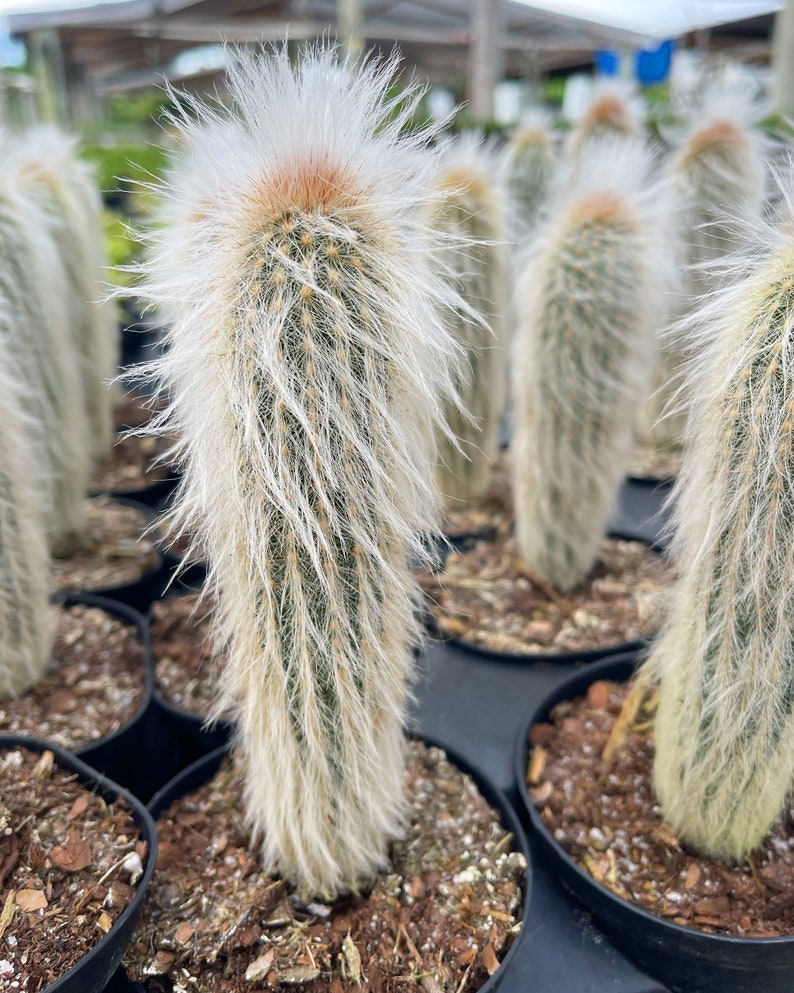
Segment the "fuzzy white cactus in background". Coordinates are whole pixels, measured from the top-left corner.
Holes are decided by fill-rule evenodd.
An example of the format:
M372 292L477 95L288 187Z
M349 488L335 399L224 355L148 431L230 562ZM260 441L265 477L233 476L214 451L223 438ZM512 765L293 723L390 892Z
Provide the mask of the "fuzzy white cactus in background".
M520 247L529 238L550 195L557 166L553 135L546 115L537 113L528 117L510 138L505 150L503 160L503 177L508 227L511 241Z
M52 629L48 595L48 552L36 497L37 469L33 462L20 395L26 388L16 367L8 343L11 332L12 314L7 302L0 294L0 631L0 698L17 695L25 691L43 677L48 667Z
M437 165L432 155L420 154L421 137L400 137L420 94L403 91L397 104L386 98L396 64L339 65L334 52L319 47L291 66L286 52L238 54L228 72L229 111L191 101L176 122L187 151L162 192L171 226L156 236L149 268L151 300L166 305L173 320L165 354L152 373L172 402L157 424L184 439L184 477L177 499L177 519L207 552L229 659L220 682L221 710L236 717L246 764L246 811L265 860L306 892L329 896L365 885L386 862L389 841L402 830L403 712L417 632L409 557L423 554L420 535L435 532L440 503L432 482L435 453L430 439L442 417L441 394L454 392L449 364L456 348L436 309L464 306L431 266L437 246L420 227L420 211Z
M547 225L540 231L516 295L517 328L511 365L514 408L513 481L518 549L532 571L564 592L585 578L593 564L631 448L635 412L645 396L652 351L651 329L658 307L664 264L654 240L647 199L648 152L638 143L618 142L587 149L573 183L561 192Z
M5 332L9 352L24 383L23 403L30 425L29 438L41 476L40 498L50 549L56 555L69 555L79 543L85 524L85 497L89 476L89 461L87 421L81 395L78 365L67 322L67 285L60 257L51 236L51 218L32 181L19 166L12 136L0 133L0 290L7 300L10 316Z
M791 618L794 612L794 217L790 200L786 218L778 230L765 226L757 232L758 254L733 266L727 288L713 292L687 322L695 346L687 383L690 406L684 462L676 487L674 557L680 570L669 619L648 661L644 676L660 683L660 701L656 719L655 786L667 821L684 841L708 856L741 860L760 843L790 793L794 771L794 717L792 711L794 652Z
M634 142L641 139L644 133L645 108L642 99L633 86L624 81L611 79L598 80L594 87L591 98L583 114L575 123L568 137L565 148L565 159L568 170L580 169L580 158L588 147L604 142L614 147L617 142L624 141Z
M76 140L53 126L40 125L27 131L22 138L17 153L19 166L30 180L39 185L51 219L52 235L59 252L67 280L68 294L62 305L66 306L71 333L78 358L83 398L88 419L91 450L95 458L104 455L114 442L114 427L109 383L117 374L119 355L119 335L112 305L104 301L104 270L108 265L102 225L101 198L92 168L78 157Z
M446 418L452 436L445 429L439 436L438 486L451 510L486 493L499 446L499 423L505 400L504 324L508 298L508 272L502 204L495 187L497 166L493 153L468 135L446 147L434 185L436 195L427 206L427 221L433 232L441 235L439 239L462 295L472 310L459 309L450 317L451 328L463 354L465 364L457 386L463 409L456 399L447 405ZM474 320L472 312L482 315L482 321ZM443 237L449 238L444 249Z
M683 282L671 317L681 319L714 284L719 272L714 263L743 248L746 226L738 221L760 217L766 186L765 149L762 134L751 126L759 111L739 98L711 97L677 149L668 159L665 170L669 184L669 204L670 228L659 234L673 239ZM681 393L688 344L680 327L675 326L661 337L650 399L644 415L641 433L647 443L662 451L680 450L684 435L686 402Z

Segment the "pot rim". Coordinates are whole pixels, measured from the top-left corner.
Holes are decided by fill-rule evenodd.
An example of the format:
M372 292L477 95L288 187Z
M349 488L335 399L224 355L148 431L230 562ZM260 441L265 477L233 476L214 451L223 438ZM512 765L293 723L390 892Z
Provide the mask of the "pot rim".
M525 653L499 652L453 636L442 635L438 628L430 611L426 609L427 623L434 639L471 654L480 656L489 661L511 665L516 665L584 663L589 665L619 654L641 651L651 643L657 634L657 629L645 637L623 642L616 642L599 648L559 652ZM652 551L661 556L665 554L668 545L662 540L651 541L623 531L610 529L606 532L605 537L623 541L636 542L645 545ZM454 539L445 538L446 547L440 547L440 564L442 565L447 555L455 550ZM467 540L478 540L479 533L467 533L457 537ZM493 529L485 529L480 533L485 541L488 535Z

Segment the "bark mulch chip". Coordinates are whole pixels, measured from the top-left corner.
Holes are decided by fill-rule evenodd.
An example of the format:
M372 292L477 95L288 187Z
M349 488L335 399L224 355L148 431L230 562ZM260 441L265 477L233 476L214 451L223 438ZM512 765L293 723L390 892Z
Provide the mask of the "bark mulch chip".
M164 990L197 993L241 993L261 989L302 989L316 993L341 993L360 989L388 993L420 988L427 993L465 993L478 989L496 969L520 927L525 856L510 851L510 838L469 777L450 764L441 750L411 742L405 781L410 810L406 837L393 845L390 872L377 878L368 896L342 898L333 905L302 901L281 879L262 873L243 822L239 773L228 760L211 782L174 803L159 819L160 859L126 963L130 976L142 982L148 993Z
M138 508L123 504L105 495L87 500L87 516L86 527L81 546L76 553L66 558L53 558L51 565L51 587L54 592L61 590L86 591L105 589L134 583L158 566L159 555L152 537L144 533L151 522L149 516Z
M55 633L49 674L31 689L17 698L0 700L0 732L40 737L73 751L116 731L130 721L143 705L147 696L142 645L136 628L98 608L76 605L69 607L52 607L55 616Z
M215 675L222 659L214 652L209 604L198 591L185 594L170 596L152 604L150 629L156 688L163 698L182 711L198 716L207 716L216 701Z
M560 703L552 710L549 723L537 725L529 731L532 750L526 773L530 796L556 841L593 878L619 896L660 917L709 933L754 938L794 936L794 811L789 806L770 830L761 847L740 866L700 858L683 846L663 819L652 789L654 695L645 700L623 743L607 764L601 755L631 685L600 681L590 686L587 696Z
M0 983L0 993L38 993L63 975L97 944L132 900L146 860L146 846L123 799L111 804L77 782L73 773L58 767L51 752L34 753L22 747L0 753Z

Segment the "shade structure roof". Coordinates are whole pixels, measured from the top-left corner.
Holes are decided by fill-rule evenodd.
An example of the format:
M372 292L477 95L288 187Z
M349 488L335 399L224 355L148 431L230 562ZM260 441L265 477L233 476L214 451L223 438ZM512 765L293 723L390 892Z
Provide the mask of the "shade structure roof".
M222 41L241 43L282 39L287 32L294 41L322 36L336 23L336 0L127 0L90 7L16 14L8 17L10 32L25 41L34 31L57 30L67 71L75 71L102 89L137 85L172 75L175 57L188 50ZM438 83L464 71L470 38L471 0L362 0L363 34L367 45L390 50L395 44L401 49L407 64ZM507 63L506 71L525 72L528 66L541 70L585 62L594 49L618 46L634 47L647 43L647 36L597 24L581 18L557 15L514 0L501 0L499 43Z

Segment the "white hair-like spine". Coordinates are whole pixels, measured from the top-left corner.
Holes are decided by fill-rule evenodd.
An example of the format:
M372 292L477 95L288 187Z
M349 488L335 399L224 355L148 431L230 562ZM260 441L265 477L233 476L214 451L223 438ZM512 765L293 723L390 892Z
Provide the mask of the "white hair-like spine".
M170 225L156 235L148 267L150 299L166 307L172 323L164 356L149 371L171 402L154 426L182 436L184 477L176 501L176 520L207 554L229 661L220 679L220 710L235 715L246 760L246 805L264 860L308 892L329 896L363 886L386 862L388 842L401 831L404 709L417 630L413 611L417 589L408 568L409 557L426 555L420 536L437 531L440 502L433 483L435 429L443 420L442 397L454 393L452 369L458 353L438 311L465 305L435 264L437 245L419 220L437 166L421 135L400 135L421 93L405 90L397 103L387 97L397 60L340 66L332 48L310 48L293 68L284 48L272 53L238 53L228 71L230 111L191 101L176 122L187 150L163 191Z
M513 450L513 485L518 549L531 569L563 592L584 579L594 562L631 449L635 411L644 398L652 351L651 328L658 309L665 260L653 238L647 182L649 156L642 144L620 141L586 149L572 184L562 191L546 225L539 231L514 302L519 321L514 343L512 387L515 415Z
M669 617L644 670L645 679L660 682L660 701L656 719L655 787L667 820L682 839L707 856L741 860L759 843L784 804L794 773L794 719L792 715L794 656L791 623L794 602L794 222L789 191L786 218L776 227L764 221L754 223L756 254L731 263L720 289L711 292L687 321L693 356L686 380L689 406L684 462L675 490L673 555L680 569Z

